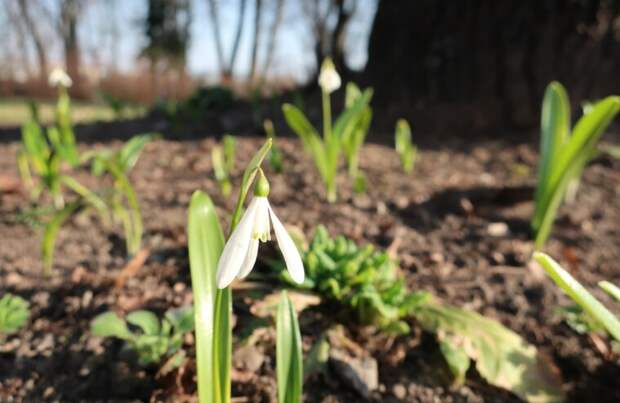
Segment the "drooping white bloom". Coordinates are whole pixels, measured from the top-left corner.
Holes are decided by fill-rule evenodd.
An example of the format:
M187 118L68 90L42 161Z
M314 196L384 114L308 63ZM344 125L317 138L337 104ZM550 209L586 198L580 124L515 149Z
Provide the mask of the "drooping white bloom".
M326 58L322 63L320 73L318 79L319 86L327 93L331 93L337 90L341 85L341 79L334 65L334 64L330 58Z
M61 68L58 67L53 69L49 76L48 80L49 86L56 87L60 86L65 88L69 88L72 84L72 80L68 74Z
M243 279L250 273L257 259L259 241L264 242L270 240L270 226L272 225L280 249L283 255L287 269L291 277L295 282L300 283L304 281L304 270L302 261L296 246L281 222L275 214L268 201L266 196L256 195L252 200L242 218L226 243L219 261L217 270L216 281L218 288L225 288L236 278Z

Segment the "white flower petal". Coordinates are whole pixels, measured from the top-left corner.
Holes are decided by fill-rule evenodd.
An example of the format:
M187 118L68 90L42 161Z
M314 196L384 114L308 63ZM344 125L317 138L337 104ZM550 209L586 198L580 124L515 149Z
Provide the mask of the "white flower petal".
M254 219L258 205L255 197L248 207L242 218L226 243L219 260L217 269L216 282L218 288L225 288L232 282L239 272L248 253L249 248L255 221Z
M237 278L242 279L248 276L255 264L256 263L259 245L259 240L255 239L250 240L250 245L238 275L237 274Z
M263 242L270 240L270 232L269 209L269 203L267 197L255 197L257 205L257 209L254 221L255 223L254 229L252 235L253 239L258 239Z
M298 249L290 236L271 208L269 206L269 211L277 241L285 261L287 269L293 280L297 283L303 283L305 275L302 261Z

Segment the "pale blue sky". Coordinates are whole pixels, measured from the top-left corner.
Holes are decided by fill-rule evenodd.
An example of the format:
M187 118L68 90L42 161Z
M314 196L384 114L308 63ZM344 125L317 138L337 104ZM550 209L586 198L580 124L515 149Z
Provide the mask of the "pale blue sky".
M144 42L140 21L146 16L147 0L90 0L79 27L84 63L92 65L108 65L113 55L117 55L116 65L123 70L131 69ZM310 25L302 9L301 2L306 0L285 0L284 18L278 36L271 74L288 76L302 81L314 68ZM189 72L197 75L211 77L218 72L213 39L206 0L192 0L191 42L188 57ZM357 11L349 26L347 38L348 60L352 67L362 68L365 64L368 34L376 8L377 0L359 0ZM247 4L243 34L234 72L243 77L249 69L255 2L250 0ZM238 14L239 0L220 0L221 28L227 60ZM54 63L62 63L60 42L48 21L40 16L41 28L51 40L47 44ZM275 0L263 0L265 11L262 24L265 30L270 26L274 13L267 11L275 5ZM57 13L59 0L43 0L52 14ZM109 32L118 29L120 41L113 41Z

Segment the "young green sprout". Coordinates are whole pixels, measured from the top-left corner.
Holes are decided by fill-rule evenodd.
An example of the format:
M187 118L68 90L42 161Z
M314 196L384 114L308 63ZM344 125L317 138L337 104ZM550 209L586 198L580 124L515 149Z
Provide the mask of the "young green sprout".
M30 316L29 303L20 297L6 292L0 300L0 341L2 341L3 337L16 332L24 326Z
M263 123L263 127L267 138L272 139L273 143L272 148L269 153L268 158L269 163L273 171L280 174L283 170L283 158L282 153L275 143L276 137L275 129L273 123L270 119L265 119Z
M413 169L417 153L417 147L412 143L411 136L411 130L408 122L404 119L399 119L396 124L395 137L395 148L399 156L402 168L405 173L410 173Z
M535 193L535 209L531 224L535 239L535 246L537 250L541 249L549 236L557 211L569 191L573 198L576 187L586 165L595 153L598 141L615 116L620 110L620 96L609 96L584 109L584 114L571 130L570 103L565 89L559 82L552 82L546 89L542 105L540 155L537 186Z
M232 186L227 165L225 162L224 153L222 147L218 145L213 147L211 152L214 174L215 178L219 185L221 193L225 197L229 196L232 189Z
M330 94L338 89L342 83L331 59L327 58L322 64L318 82L322 93L323 129L323 136L321 137L318 132L298 107L290 104L284 104L282 108L287 122L291 128L301 139L307 152L311 154L326 190L326 194L328 202L335 202L337 198L336 179L340 154L343 146L343 139L349 139L349 133L354 131L366 109L372 96L372 89L367 89L332 123L332 116Z
M254 196L240 222L231 235L224 248L218 264L217 275L217 285L220 289L228 286L235 278L242 279L249 275L256 261L258 252L259 242L265 242L270 240L271 223L278 243L285 260L288 271L294 281L302 284L304 280L304 271L302 261L296 246L292 239L272 209L267 198L270 189L269 183L261 170L259 168L259 177L255 185Z

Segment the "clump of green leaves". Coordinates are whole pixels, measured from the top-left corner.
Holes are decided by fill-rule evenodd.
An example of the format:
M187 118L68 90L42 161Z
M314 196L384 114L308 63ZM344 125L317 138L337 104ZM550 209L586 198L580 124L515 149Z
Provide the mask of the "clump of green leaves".
M305 149L313 158L315 165L324 184L328 202L335 202L337 198L336 179L340 155L343 145L343 140L347 139L348 148L354 151L356 142L359 141L359 134L350 134L360 128L360 120L369 118L366 112L373 92L369 87L350 104L333 123L332 116L330 93L336 90L340 85L340 80L330 60L326 59L321 69L321 76L329 72L329 78L325 84L321 84L322 92L323 127L323 136L321 137L318 132L299 108L291 104L285 103L282 108L285 118L289 126L301 139Z
M0 337L8 335L16 332L24 326L30 316L29 303L21 297L8 293L6 293L0 300Z
M276 140L276 136L275 129L273 123L270 119L265 119L263 123L264 130L267 138L272 139L273 144L268 156L267 155L267 159L273 171L280 174L283 170L283 156L281 150L277 147Z
M398 275L398 265L385 251L377 251L373 245L358 246L355 242L342 236L331 238L324 226L318 226L308 249L303 255L304 266L306 270L306 281L299 287L315 291L330 299L338 301L350 307L356 313L360 323L377 326L387 331L403 334L410 330L404 319L418 305L429 296L425 293L410 293L403 281ZM282 269L281 274L292 286L294 284L286 271Z
M177 354L185 355L181 351L184 334L194 330L194 310L190 307L168 310L161 320L152 312L145 310L139 310L131 312L123 320L115 313L110 311L99 315L91 323L91 333L100 337L113 337L121 339L127 342L128 347L136 352L140 365L158 364L164 357L171 357Z
M549 236L559 207L569 188L575 189L586 165L595 153L598 141L615 116L620 110L620 96L609 96L584 109L584 114L571 130L570 103L565 89L559 82L553 82L547 87L543 101L541 123L540 161L535 196L535 209L531 224L534 233L536 249L541 249Z
M467 372L474 361L478 373L491 384L508 389L528 401L552 402L561 400L562 394L555 379L549 376L552 371L547 362L540 358L535 347L526 343L522 338L496 321L468 310L444 304L423 291L412 292L405 284L397 265L386 252L376 250L372 245L361 246L342 236L331 238L324 227L319 226L303 257L307 280L299 287L314 291L326 298L343 303L356 313L360 323L372 325L382 330L396 334L406 334L410 331L408 321L414 320L425 330L436 335L440 349L457 384L463 382ZM295 285L283 270L281 277L291 285Z
M22 127L22 147L18 154L18 167L23 182L30 191L33 199L37 200L46 190L50 194L57 209L64 208L63 186L71 187L67 180L67 175L62 174L62 164L66 163L73 167L79 166L80 160L71 123L70 106L70 98L66 90L60 87L55 113L56 119L55 124L45 130L40 125L38 119L38 112L36 107L31 107L31 118Z
M123 225L127 251L132 256L140 250L143 231L141 211L136 193L128 177L129 172L135 165L144 146L156 136L155 134L146 134L133 137L118 151L107 150L85 153L83 157L84 161L91 161L91 171L93 175L98 176L109 175L113 180L113 187L98 194L82 185L70 176L63 176L63 181L78 195L60 209L53 209L45 225L42 243L42 253L45 273L49 274L52 268L55 242L60 229L66 220L77 213L92 209L97 211L105 224L109 222L110 216Z
M413 169L418 151L417 147L412 142L410 124L404 119L399 119L396 124L395 135L395 149L399 156L402 168L405 173L411 173Z

